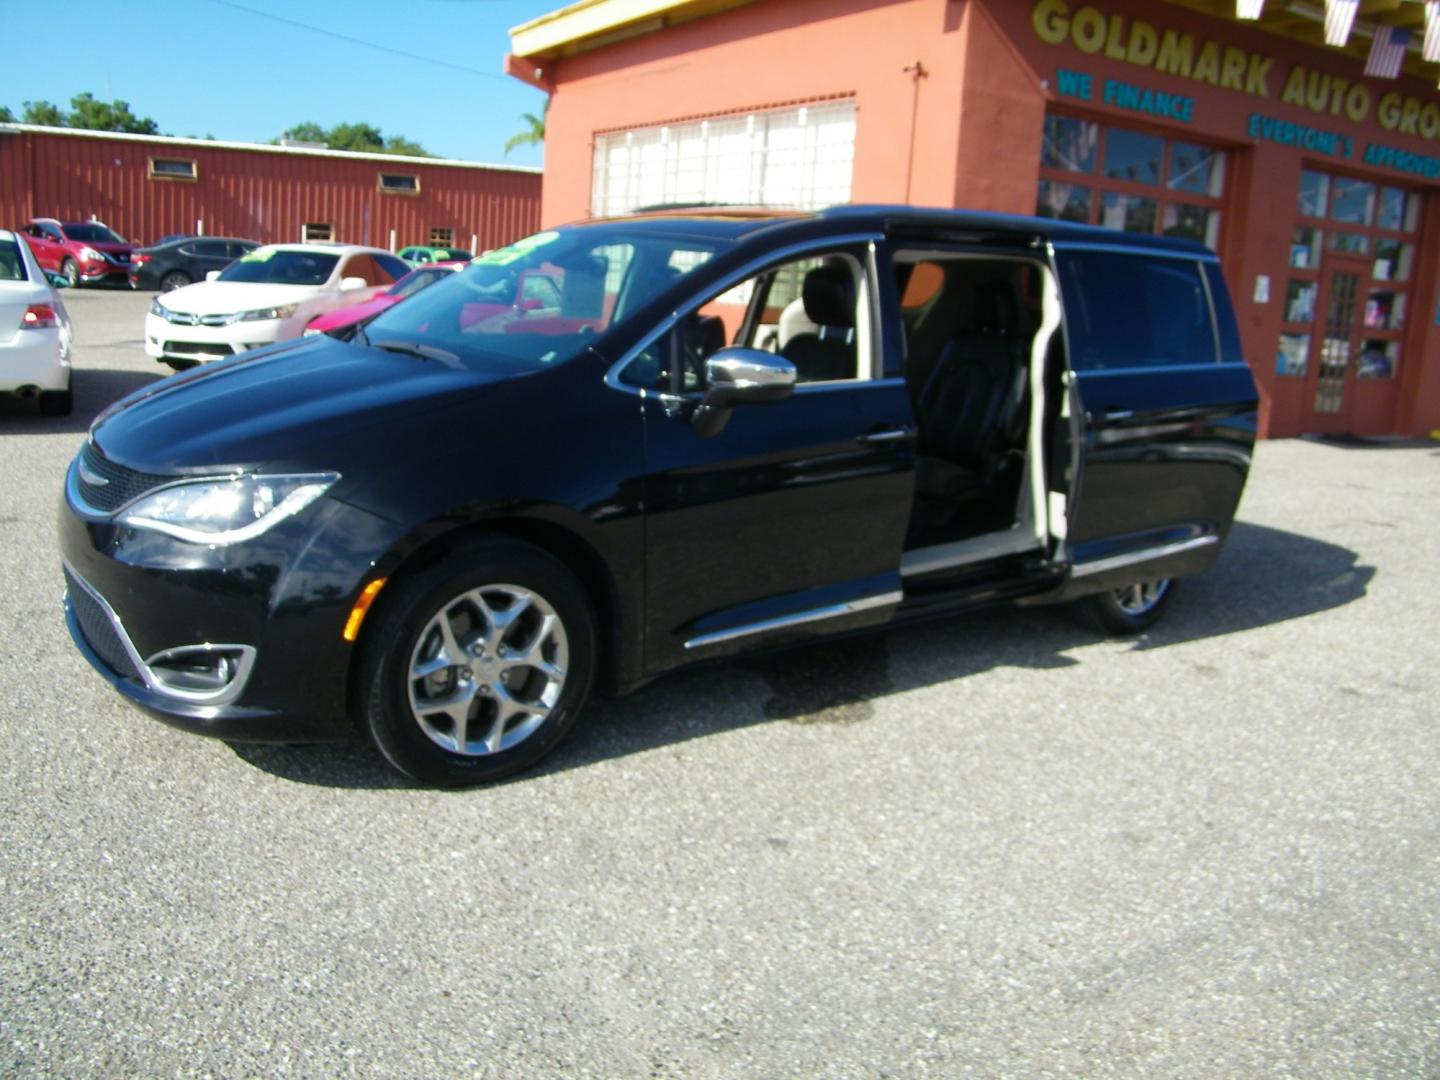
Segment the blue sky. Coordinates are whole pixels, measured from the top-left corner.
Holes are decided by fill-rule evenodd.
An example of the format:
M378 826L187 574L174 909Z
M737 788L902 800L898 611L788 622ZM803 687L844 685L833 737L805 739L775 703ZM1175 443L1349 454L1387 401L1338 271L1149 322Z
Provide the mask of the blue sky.
M125 99L137 115L154 118L163 133L265 142L295 124L310 120L327 127L343 121L371 122L387 135L402 134L440 156L521 165L541 165L539 148L521 148L504 157L503 142L524 128L520 113L541 113L545 95L502 73L509 28L565 5L565 0L153 0L75 0L47 5L0 0L8 49L0 80L0 101L19 117L23 101L46 99L68 108L70 97L87 90L102 100ZM359 39L416 56L410 59L333 36ZM330 34L314 33L265 15L322 28Z

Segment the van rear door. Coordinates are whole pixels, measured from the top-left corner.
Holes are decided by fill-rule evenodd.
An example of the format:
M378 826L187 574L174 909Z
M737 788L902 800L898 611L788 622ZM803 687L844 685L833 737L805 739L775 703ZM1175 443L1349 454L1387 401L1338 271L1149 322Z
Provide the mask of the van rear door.
M1251 372L1244 362L1229 296L1214 256L1188 245L1183 249L1056 242L1053 247L1064 307L1072 430L1078 436L1061 558L1072 565L1071 595L1199 572L1212 564L1233 520L1250 466L1256 429L1257 395Z

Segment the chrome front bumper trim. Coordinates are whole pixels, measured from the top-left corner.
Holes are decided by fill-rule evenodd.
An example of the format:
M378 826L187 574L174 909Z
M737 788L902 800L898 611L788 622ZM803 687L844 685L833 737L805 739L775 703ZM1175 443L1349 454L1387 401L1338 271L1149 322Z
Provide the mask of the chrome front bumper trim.
M142 659L118 615L103 596L78 573L68 562L64 562L69 577L81 587L92 601L97 604L110 624L118 640L146 688L159 696L190 705L219 706L232 703L242 694L254 667L257 651L250 645L201 643L164 649L147 659ZM233 655L235 659L234 672L226 684L216 689L198 690L171 685L157 668L165 663L196 654L201 655ZM64 603L69 604L68 591Z

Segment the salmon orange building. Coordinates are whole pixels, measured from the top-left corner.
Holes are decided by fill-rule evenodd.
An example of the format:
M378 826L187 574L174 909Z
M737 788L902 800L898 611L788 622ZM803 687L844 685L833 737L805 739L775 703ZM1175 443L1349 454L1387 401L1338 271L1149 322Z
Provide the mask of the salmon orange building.
M1440 65L1425 58L1426 5L1420 0L1365 0L1342 48L1325 44L1326 0L1264 0L1258 19L1240 19L1234 0L585 0L513 29L509 72L550 92L542 214L544 224L665 204L718 202L811 207L847 202L902 203L1046 215L1128 230L1194 237L1218 251L1237 304L1246 350L1263 394L1262 433L1428 434L1440 425ZM1377 37L1389 46L1396 74L1365 72Z

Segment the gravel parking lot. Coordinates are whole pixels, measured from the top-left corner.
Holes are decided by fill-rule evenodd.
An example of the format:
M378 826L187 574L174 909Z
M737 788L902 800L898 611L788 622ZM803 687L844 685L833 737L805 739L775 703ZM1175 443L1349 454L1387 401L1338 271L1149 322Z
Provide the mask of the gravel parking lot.
M1301 440L1262 444L1238 524L1217 568L1186 584L1161 626L1140 642L1103 641L1052 610L1011 609L767 659L682 673L590 712L587 724L538 770L497 788L446 794L405 786L366 747L240 748L177 733L123 705L68 642L52 526L64 470L99 407L164 372L140 348L146 293L67 292L79 339L75 415L51 420L9 403L0 412L0 582L7 614L0 624L0 894L0 1074L11 1076L621 1077L1440 1076L1440 607L1434 599L1440 445L1342 446Z

